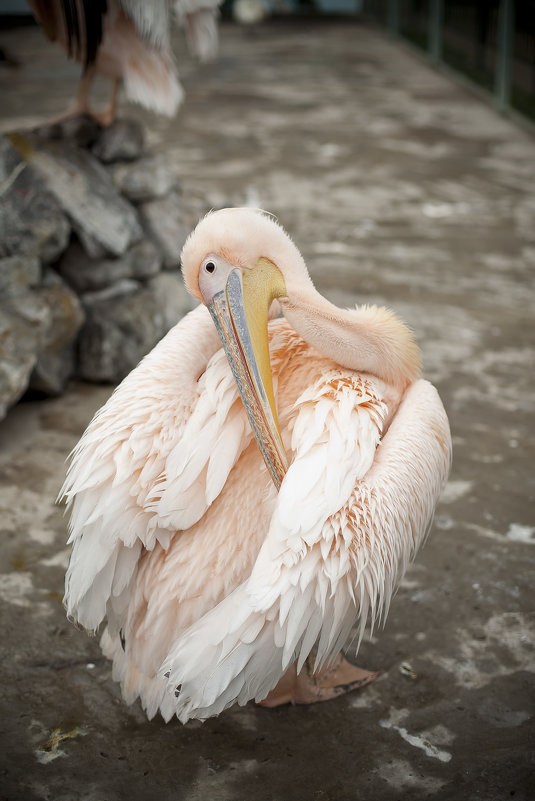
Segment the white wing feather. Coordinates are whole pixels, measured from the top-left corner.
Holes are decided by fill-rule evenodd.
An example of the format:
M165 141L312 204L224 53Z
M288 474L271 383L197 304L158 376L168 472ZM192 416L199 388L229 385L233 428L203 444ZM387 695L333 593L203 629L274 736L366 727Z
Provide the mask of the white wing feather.
M410 559L423 540L450 463L451 445L447 419L436 390L426 381L418 381L407 392L377 452L385 406L373 394L373 384L364 381L357 399L355 389L323 379L300 397L292 444L297 454L282 484L268 536L249 579L186 631L172 647L162 669L171 692L176 695L175 712L182 721L215 715L234 703L263 699L297 657L300 666L317 643L317 665L334 656L345 642L358 618L361 637L369 614L372 622L387 612L391 596Z
M142 547L151 550L158 541L165 549L177 531L187 529L194 519L199 519L220 492L231 469L251 437L235 383L223 355L219 353L219 339L206 309L200 306L180 322L118 387L106 405L98 412L73 452L67 478L61 493L71 510L69 543L74 544L66 579L65 604L69 615L87 629L95 631L107 612L113 630L120 628L121 614L125 607L128 587L135 574ZM225 432L223 407L233 427Z

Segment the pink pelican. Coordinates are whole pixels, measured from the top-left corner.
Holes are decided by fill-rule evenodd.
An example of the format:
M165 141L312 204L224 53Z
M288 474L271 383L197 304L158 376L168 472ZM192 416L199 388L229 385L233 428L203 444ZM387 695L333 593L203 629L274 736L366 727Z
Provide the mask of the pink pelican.
M83 73L79 83L75 103L69 111L57 117L55 121L78 114L87 114L103 125L109 125L115 119L119 87L123 84L128 98L157 113L172 116L176 113L184 95L178 76L170 41L170 6L185 25L189 50L203 62L212 58L217 51L218 39L216 15L220 0L150 0L28 0L31 10L48 38L59 43L71 58L83 65ZM90 95L94 80L99 75L111 80L111 89L107 106L97 113L90 108Z
M408 327L389 310L369 305L342 311L323 298L314 287L301 254L285 231L267 214L253 209L226 209L206 215L186 241L181 258L186 286L201 304L177 325L122 383L96 415L74 451L63 492L70 507L72 554L66 578L65 606L70 617L92 632L108 617L100 643L128 704L139 698L150 719L160 710L165 720L207 719L233 704L254 699L267 705L321 701L366 684L377 675L354 666L339 654L355 626L359 643L367 621L384 620L396 585L425 536L450 465L451 443L447 416L434 386L419 378L420 352Z

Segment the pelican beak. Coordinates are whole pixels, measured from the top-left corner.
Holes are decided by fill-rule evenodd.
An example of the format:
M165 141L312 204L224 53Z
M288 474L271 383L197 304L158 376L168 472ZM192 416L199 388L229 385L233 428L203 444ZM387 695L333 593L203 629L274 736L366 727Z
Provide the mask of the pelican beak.
M266 464L277 489L279 489L288 466L277 417L269 355L267 327L269 307L274 299L286 295L284 280L278 268L271 262L261 258L254 268L243 270L236 268L230 272L224 290L217 292L207 306L215 324L239 390L246 411Z

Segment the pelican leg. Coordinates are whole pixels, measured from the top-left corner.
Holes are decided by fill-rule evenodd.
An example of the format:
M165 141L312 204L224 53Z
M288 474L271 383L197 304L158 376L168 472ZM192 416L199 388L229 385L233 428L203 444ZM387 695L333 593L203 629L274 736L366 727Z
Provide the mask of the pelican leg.
M259 705L266 707L274 707L288 703L297 704L310 704L328 700L355 690L359 689L375 680L380 673L361 669L353 665L340 653L330 665L322 669L317 673L313 672L314 656L309 656L301 673L297 674L296 662L291 666L275 687Z
M100 112L89 112L94 119L103 127L107 127L114 121L116 113L118 94L122 79L116 78L112 80L112 86L107 105Z
M93 111L90 106L90 94L95 75L94 69L90 67L83 74L79 82L74 103L69 109L49 120L49 124L54 124L79 115L86 115L93 118L97 123L103 127L109 126L115 118L117 103L118 93L121 83L121 79L112 79L112 86L109 98L105 107L100 111Z
M83 115L94 116L89 107L89 100L91 89L95 74L93 68L88 68L82 75L79 81L75 99L73 104L70 108L49 120L49 124L54 124L79 115Z

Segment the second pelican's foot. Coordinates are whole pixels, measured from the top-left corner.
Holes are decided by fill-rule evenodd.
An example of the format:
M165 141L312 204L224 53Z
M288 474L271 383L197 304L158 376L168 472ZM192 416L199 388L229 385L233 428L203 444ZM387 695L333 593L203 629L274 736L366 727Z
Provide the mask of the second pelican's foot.
M299 704L309 704L329 700L338 696L361 688L375 680L380 673L364 670L353 665L340 653L331 665L314 674L313 669L313 657L308 658L302 671L298 676L296 664L292 665L274 688L263 701L259 702L259 706L274 707L288 703Z
M109 127L115 118L115 107L107 106L99 111L94 111L86 104L77 102L65 111L48 120L48 125L60 124L75 117L84 116L92 119L102 128Z
M90 114L95 121L103 128L109 127L115 120L116 112L115 107L106 107L100 111L91 111Z
M75 104L63 112L56 115L49 119L48 118L47 124L52 125L60 124L73 118L81 116L88 117L93 117L92 113L87 106L83 106L78 104Z

